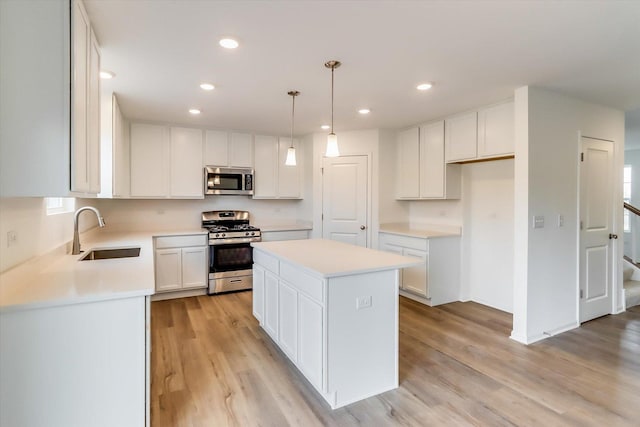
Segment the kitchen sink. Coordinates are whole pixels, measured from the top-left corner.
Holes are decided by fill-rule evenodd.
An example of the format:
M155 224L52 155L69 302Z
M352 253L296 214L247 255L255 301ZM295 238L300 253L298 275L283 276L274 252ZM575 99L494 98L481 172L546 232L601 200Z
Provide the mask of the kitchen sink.
M140 255L140 247L126 247L122 248L116 248L94 249L88 252L79 259L79 261L95 260L137 257Z

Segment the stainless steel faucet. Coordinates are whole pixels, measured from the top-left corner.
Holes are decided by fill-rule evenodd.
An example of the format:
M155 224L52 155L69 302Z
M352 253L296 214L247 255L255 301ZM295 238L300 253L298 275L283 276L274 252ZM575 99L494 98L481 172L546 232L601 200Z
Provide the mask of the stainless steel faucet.
M89 206L79 208L74 215L74 231L72 251L72 255L77 255L81 253L80 247L78 227L78 218L80 213L85 210L89 210L94 212L98 218L98 222L100 227L104 227L105 223L104 219L96 208Z

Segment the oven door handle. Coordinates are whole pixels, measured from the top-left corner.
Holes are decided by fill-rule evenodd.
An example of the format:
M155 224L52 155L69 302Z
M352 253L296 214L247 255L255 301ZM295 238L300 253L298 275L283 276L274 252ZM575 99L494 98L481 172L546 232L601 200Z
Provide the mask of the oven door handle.
M233 279L228 281L231 283L236 283L241 282L244 280L240 279Z

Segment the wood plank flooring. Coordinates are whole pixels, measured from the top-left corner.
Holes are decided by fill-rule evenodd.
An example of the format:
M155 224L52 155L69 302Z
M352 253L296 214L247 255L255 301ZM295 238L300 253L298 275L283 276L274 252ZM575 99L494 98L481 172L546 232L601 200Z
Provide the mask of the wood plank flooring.
M155 427L202 426L446 426L458 425L495 426L640 426L640 306L620 315L604 317L584 324L580 328L526 347L509 339L511 315L474 303L456 303L430 308L405 298L400 302L400 388L332 411L261 329L251 313L251 291L211 297L207 296L152 302L152 350L151 425Z

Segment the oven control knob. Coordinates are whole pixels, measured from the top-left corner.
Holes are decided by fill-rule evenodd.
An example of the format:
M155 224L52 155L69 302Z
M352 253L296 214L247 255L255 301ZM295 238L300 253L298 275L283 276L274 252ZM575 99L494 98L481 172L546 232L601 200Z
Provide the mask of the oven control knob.
M245 232L245 236L249 236L250 233L249 232Z
M215 236L217 239L219 237L219 233L216 233Z
M226 237L226 234L224 233L222 233L222 237Z
M251 232L251 236L254 236L255 234L255 232Z

